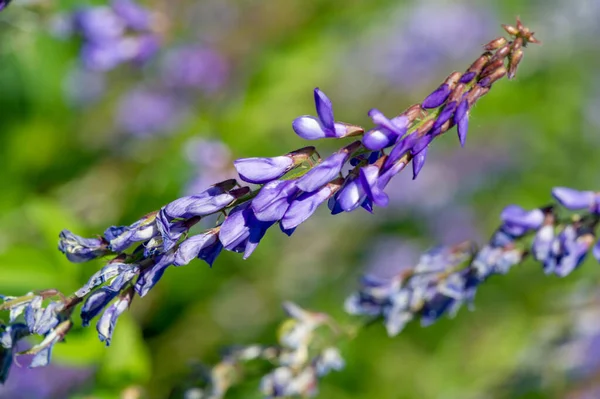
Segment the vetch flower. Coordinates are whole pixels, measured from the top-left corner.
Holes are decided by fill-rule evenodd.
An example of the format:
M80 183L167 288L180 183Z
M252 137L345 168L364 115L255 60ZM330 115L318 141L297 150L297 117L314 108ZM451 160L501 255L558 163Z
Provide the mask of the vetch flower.
M115 326L119 316L126 310L129 308L134 295L134 290L131 287L120 295L115 302L106 309L98 321L96 326L100 341L106 343L106 346L109 346L111 341Z
M59 242L58 249L67 256L67 259L72 262L79 263L84 262L106 255L111 252L108 248L108 244L103 238L93 238L89 239L83 238L72 233L68 230L62 230L59 236Z
M341 138L364 133L362 129L357 126L343 124L335 122L331 100L319 89L315 87L314 92L314 97L318 118L306 115L297 118L293 121L292 126L293 130L301 137L308 140L312 140L324 138Z
M406 133L409 119L404 115L399 116L392 119L391 120L387 118L377 109L373 109L369 111L369 115L378 126L374 129L369 130L364 134L363 143L366 148L373 150L380 150L394 144Z
M221 210L237 198L248 193L248 188L241 191L231 192L237 183L234 179L230 179L213 186L201 193L196 195L182 197L170 203L163 207L164 212L167 217L171 219L188 219L199 216L205 216L217 212Z
M233 209L220 227L219 238L225 249L235 252L244 252L243 259L248 258L255 249L269 227L273 225L274 221L264 222L257 219L251 206L247 203Z
M299 191L295 180L276 180L270 182L263 186L258 195L251 201L251 206L255 216L259 220L265 222L273 222L279 220L283 217L294 198Z
M112 290L107 287L102 287L91 293L82 306L81 311L82 324L84 327L89 325L90 321L100 313L104 307L118 295L118 291Z
M318 190L308 193L302 193L292 201L281 220L281 227L286 230L292 230L305 221L314 213L319 206L330 198L336 191L340 189L343 182L343 178L339 178L332 181Z
M360 140L345 147L332 155L298 179L297 184L298 188L305 192L313 192L327 184L338 176L343 166L354 152L360 147Z
M205 233L192 236L183 241L176 250L173 265L176 266L181 266L186 265L194 259L201 257L202 253L211 247L218 241L217 236L217 230L213 229L206 232Z
M238 173L243 180L250 183L262 184L279 178L289 171L294 165L293 159L290 157L285 155L271 158L245 158L234 161L234 165Z
M238 173L243 180L250 183L261 184L280 178L294 167L297 166L307 160L315 153L315 147L305 147L282 156L267 158L245 158L234 161L234 165Z
M461 77L460 73L455 72L446 79L442 85L441 85L429 95L425 99L422 103L422 107L427 109L431 109L436 108L440 106L445 103L449 96Z
M157 257L154 264L147 267L141 272L134 286L136 292L140 297L144 297L158 282L168 267L172 265L175 260L175 256L172 250Z
M598 209L600 201L597 195L592 191L580 191L565 187L557 187L552 190L552 195L561 205L570 210L577 210L589 208L594 208L594 212L599 212Z

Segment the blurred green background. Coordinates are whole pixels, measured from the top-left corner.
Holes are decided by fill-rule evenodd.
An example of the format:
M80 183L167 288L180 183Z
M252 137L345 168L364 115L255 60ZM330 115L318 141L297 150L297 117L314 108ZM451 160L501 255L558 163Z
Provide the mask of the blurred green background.
M103 263L70 264L56 248L58 232L65 227L85 237L100 233L109 225L129 224L201 184L211 184L231 174L229 159L252 156L275 156L306 145L289 127L295 116L313 113L312 88L319 87L332 98L336 119L369 127L368 110L375 106L390 116L423 99L453 70L463 71L481 52L481 45L503 33L499 23L513 23L518 14L544 44L528 48L515 81L502 81L474 108L466 149L461 149L453 132L436 141L420 177L413 183L407 171L390 186L392 204L370 215L361 210L333 217L323 208L290 238L272 230L249 260L224 252L211 270L199 260L183 268L171 268L146 298L134 301L131 310L120 318L111 347L99 343L94 328L76 328L53 354L55 366L83 370L76 397L112 399L139 386L148 397L163 398L188 378L193 362L217 363L220 349L231 344L274 343L277 325L284 317L280 302L291 299L303 306L341 316L343 300L356 286L357 277L367 269L411 264L420 250L473 238L482 243L496 227L500 210L511 202L529 208L548 204L552 186L598 189L600 88L598 43L600 8L599 0L476 1L264 0L183 0L142 2L165 19L161 54L174 46L199 43L219 53L227 63L226 82L217 90L186 97L186 112L172 128L145 135L127 133L116 124L120 100L127 92L156 79L158 60L141 68L124 65L106 74L105 95L86 107L69 100L67 91L86 89L86 80L68 86L68 79L78 61L78 40L59 40L51 30L57 11L71 12L81 1L32 2L15 0L0 17L0 293L14 296L36 289L55 288L68 293L80 287ZM545 356L534 362L527 355L548 329L547 320L557 315L550 304L600 277L595 261L591 259L568 278L545 277L540 267L529 261L508 275L491 279L478 291L475 313L462 309L454 320L444 319L426 330L413 323L398 338L387 338L383 326L372 326L342 350L348 365L343 372L331 374L320 383L320 398L567 398L580 383L559 372L538 383L513 383L524 364L540 375L559 366ZM230 398L258 398L258 376L232 391ZM43 371L22 369L25 382L33 383ZM52 381L69 385L69 372L53 373ZM334 150L339 143L318 143L323 154ZM0 387L0 398L20 397L15 392Z

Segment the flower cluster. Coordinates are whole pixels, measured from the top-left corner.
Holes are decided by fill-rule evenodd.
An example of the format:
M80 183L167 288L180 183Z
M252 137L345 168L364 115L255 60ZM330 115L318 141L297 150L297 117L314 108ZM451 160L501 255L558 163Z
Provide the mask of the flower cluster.
M11 324L2 328L4 333L16 337L3 347L11 349L22 334L35 334L44 336L42 343L31 350L49 356L53 344L61 340L72 325L70 315L76 305L82 302L81 315L84 326L100 315L96 325L100 339L109 345L118 318L128 307L135 296L144 297L157 283L170 266L183 266L198 258L212 265L223 249L250 257L269 228L277 224L287 236L311 216L320 205L327 202L333 214L352 211L360 207L372 212L373 205L386 206L388 198L384 191L390 180L412 161L415 179L425 162L428 147L434 139L456 125L461 145L465 143L470 109L503 76L513 77L522 56L524 45L537 42L532 33L518 21L516 27L504 26L512 40L498 38L487 44L485 52L463 73L454 72L420 104L412 106L398 116L390 119L374 108L369 113L376 127L368 130L356 125L335 121L331 100L319 88L314 91L317 116L301 116L292 122L295 133L306 139L361 137L322 160L315 147L305 147L277 157L238 159L233 163L242 180L258 186L243 186L233 179L220 182L199 193L177 199L128 226L114 226L107 228L102 236L84 239L66 230L60 233L59 248L71 262L82 262L106 256L112 257L81 289L67 298L60 298L43 306L43 302L53 297L48 292L7 299L0 308L12 311ZM427 312L429 319L434 320L447 309L463 301L457 295L468 287L470 291L488 276L479 266L468 273L455 273L446 263L459 264L464 255L461 251L450 254L442 253L432 261L426 274L411 276L409 299L419 290L426 290L418 296L420 305L399 303L384 312L389 316L419 309ZM506 268L505 262L519 260L510 244L494 243L483 262L493 270ZM265 380L264 388L278 392L283 380L297 386L296 374L280 370L277 375ZM221 215L214 226L195 235L189 230L200 221L211 215ZM31 366L47 364L47 357L38 356ZM18 322L19 308L25 311L25 323ZM515 215L509 222L519 226L524 223ZM511 227L508 237L517 238L515 231L525 230ZM390 327L393 331L400 330L404 315L399 317L398 327Z
M76 11L61 21L61 29L63 34L77 35L82 41L80 55L83 66L87 69L95 71L108 71L124 63L131 62L140 64L151 58L159 48L160 40L156 32L156 17L149 11L132 0L112 0L109 6L86 7Z
M398 335L407 323L419 318L422 326L429 326L445 314L453 316L464 303L471 304L480 285L493 275L505 274L514 266L521 263L529 255L542 264L545 272L565 276L580 265L591 247L599 218L597 205L600 194L589 191L581 191L560 187L554 189L552 193L558 204L527 211L515 205L507 206L500 215L501 224L486 244L479 249L471 241L448 247L438 247L424 252L415 266L402 269L399 274L387 279L364 276L360 289L348 297L345 303L346 313L369 317L353 326L339 326L327 314L308 312L291 303L283 305L292 319L282 323L278 347L245 346L232 352L209 372L210 391L202 391L198 398L221 398L231 386L240 380L239 367L243 362L259 358L267 360L279 366L261 378L261 390L266 397L310 397L316 394L318 378L323 375L319 370L340 370L344 364L338 346L341 340L353 339L360 330L382 318L390 336ZM577 355L584 357L597 340L598 328L590 326L589 311L575 323L566 323L571 327L576 326L575 337L561 346L570 345L572 340L577 340ZM596 363L587 356L585 360L575 359L588 375ZM316 357L310 356L312 346L319 342L322 349ZM550 245L540 244L541 237L552 236ZM547 266L548 262L560 266L550 271ZM569 210L586 210L580 214L572 215ZM331 330L316 328L326 324L330 326ZM541 247L554 248L544 253ZM599 311L595 308L593 322ZM593 254L600 261L596 249ZM334 332L327 336L326 331ZM568 362L574 359L562 359Z
M516 205L507 206L501 214L502 223L486 244L477 251L470 242L453 247L436 248L424 254L414 267L406 269L391 279L376 279L368 276L363 279L360 290L349 297L346 302L346 310L349 314L382 317L390 336L398 334L407 322L419 317L423 326L431 325L444 314L453 316L463 303L471 303L479 286L491 276L506 273L515 265L521 263L526 256L530 255L541 264L545 273L564 277L580 266L594 244L596 228L600 219L598 204L599 195L591 191L579 191L558 186L551 193L561 206L552 205L527 211ZM595 244L592 253L600 262L600 244ZM572 215L559 215L572 210L587 210L583 213Z
M285 302L284 309L290 318L280 325L279 344L275 346L250 345L229 350L220 363L211 368L206 376L207 386L204 390L197 388L190 389L187 395L205 399L221 399L230 387L240 380L239 366L249 361L260 360L269 362L275 367L261 379L260 390L267 398L286 397L314 397L318 392L318 380L331 372L343 369L345 364L338 349L332 346L327 346L315 338L323 338L317 332L321 327L330 326L329 331L336 336L339 332L328 315L305 310L293 303Z

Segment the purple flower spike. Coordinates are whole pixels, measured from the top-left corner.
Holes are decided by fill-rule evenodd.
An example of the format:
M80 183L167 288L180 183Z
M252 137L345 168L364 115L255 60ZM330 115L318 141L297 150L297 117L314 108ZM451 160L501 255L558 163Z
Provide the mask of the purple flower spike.
M458 107L454 116L454 122L457 126L457 132L461 147L465 146L468 129L469 118L468 113L468 100L464 98Z
M238 173L243 180L250 183L262 184L279 178L289 171L294 165L293 159L290 157L285 155L271 158L245 158L234 161L234 165Z
M359 207L367 197L366 193L363 187L362 181L358 177L358 175L348 176L344 185L336 195L336 202L342 211L349 212Z
M571 210L578 210L592 207L596 201L595 193L591 191L580 191L565 187L555 187L552 191L552 196L564 207Z
M442 84L423 101L422 107L430 109L432 108L436 108L442 105L446 100L450 94L451 90L448 84Z
M254 200L252 201L251 206L257 219L266 222L280 220L283 216L288 208L291 201L298 191L295 180L285 180L283 181L277 180L269 183L264 186Z
M426 147L414 157L412 161L413 167L413 180L416 179L419 173L423 167L425 163L427 155L428 148Z
M309 193L305 192L298 196L291 204L281 220L281 227L286 231L294 229L309 218L321 204L331 197L340 187L342 183L342 178L337 181L329 184L321 188L320 190Z
M188 238L181 243L176 252L173 264L175 266L181 266L186 265L199 256L204 249L213 245L217 242L217 235L213 230L205 233L193 236Z

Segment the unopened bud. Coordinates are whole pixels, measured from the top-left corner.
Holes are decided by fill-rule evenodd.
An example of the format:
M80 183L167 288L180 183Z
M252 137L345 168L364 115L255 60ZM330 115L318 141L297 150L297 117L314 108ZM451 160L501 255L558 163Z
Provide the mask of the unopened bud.
M420 104L416 104L410 107L401 114L401 116L405 116L407 119L407 124L411 124L412 123L423 114L423 109Z
M454 102L458 102L461 99L464 92L466 88L466 84L462 83L459 83L455 88L450 95L448 99L448 103Z
M523 56L523 50L519 49L512 54L510 58L508 73L508 77L509 79L513 79L516 74L517 68Z
M510 44L506 44L506 45L498 49L491 59L492 63L493 62L499 59L503 59L509 54L511 50L511 46Z
M444 84L447 84L450 89L453 89L456 85L460 79L462 75L458 72L454 72L448 76L444 82Z
M520 37L516 39L515 40L512 44L512 50L513 52L519 50L523 45L523 38Z
M306 161L315 154L316 150L314 146L309 146L302 148L289 153L288 155L292 158L294 164L297 165L301 164Z
M479 81L478 85L485 87L489 87L490 86L495 82L503 77L507 74L507 70L506 67L502 66L494 71L493 73Z
M490 75L496 71L498 69L504 66L504 60L502 59L498 59L488 64L482 71L480 75L480 79L484 78Z
M477 85L472 90L468 92L466 98L468 102L469 106L469 108L482 97L489 92L489 87L484 87Z
M499 37L495 39L484 45L484 49L488 51L491 51L496 50L500 48L508 43L507 39L503 37Z
M515 36L519 34L519 30L516 28L510 25L502 24L503 29L509 34Z

